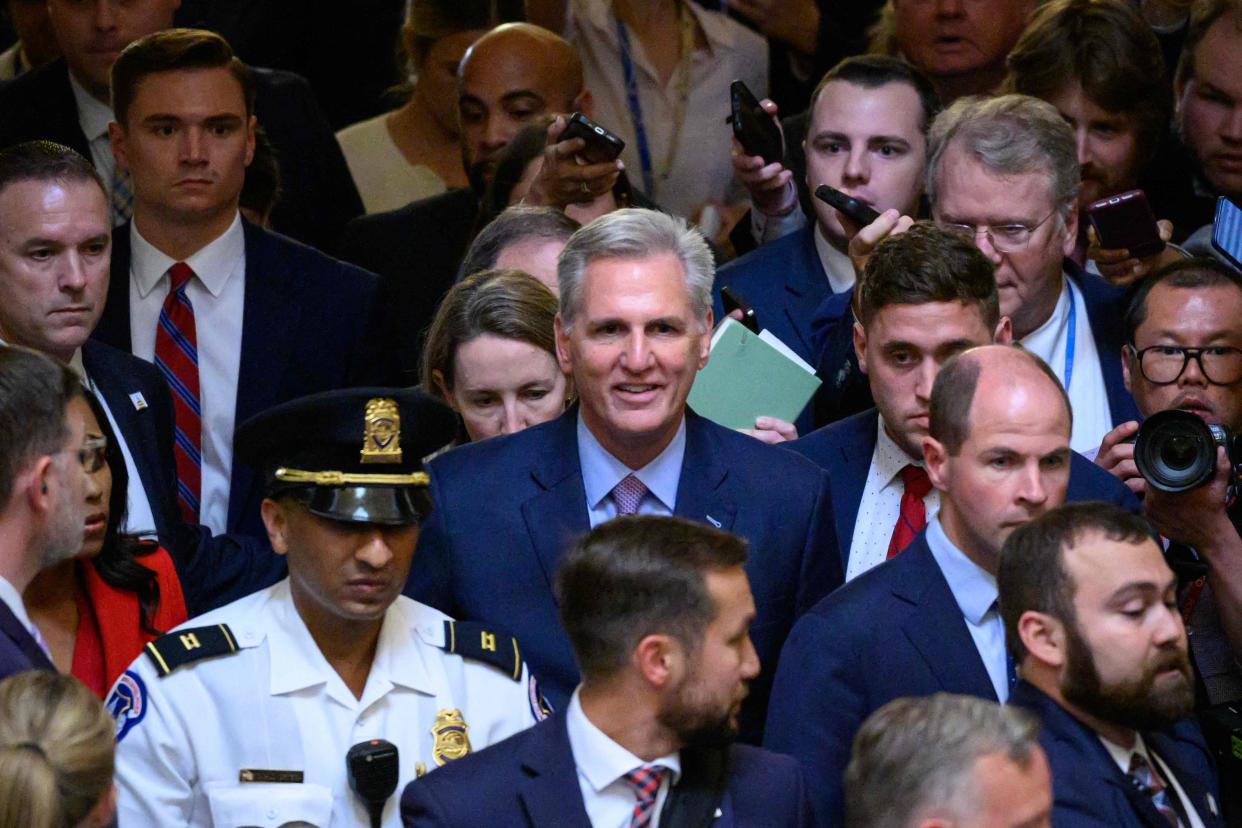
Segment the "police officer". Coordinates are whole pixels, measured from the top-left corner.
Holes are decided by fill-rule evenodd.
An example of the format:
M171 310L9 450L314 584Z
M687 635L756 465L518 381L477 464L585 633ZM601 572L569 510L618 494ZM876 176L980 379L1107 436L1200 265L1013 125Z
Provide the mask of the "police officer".
M420 459L452 438L456 420L448 410L418 391L374 388L333 391L288 402L249 420L236 434L238 459L256 465L268 482L261 512L274 549L288 558L288 579L195 619L152 642L113 687L107 702L116 722L120 825L278 826L290 823L331 827L369 825L367 804L351 789L346 757L351 746L381 738L398 748L398 785L524 729L546 714L513 639L494 629L456 622L436 610L401 596L418 536L420 519L431 507ZM400 825L395 797L382 810L383 826Z

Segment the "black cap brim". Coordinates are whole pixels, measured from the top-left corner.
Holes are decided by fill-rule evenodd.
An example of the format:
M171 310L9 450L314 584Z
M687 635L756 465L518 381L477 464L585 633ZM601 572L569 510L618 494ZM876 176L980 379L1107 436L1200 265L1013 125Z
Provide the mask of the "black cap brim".
M396 526L413 525L420 522L420 512L416 506L410 489L406 487L379 486L337 487L311 486L307 507L310 512L321 517L344 522L371 523Z

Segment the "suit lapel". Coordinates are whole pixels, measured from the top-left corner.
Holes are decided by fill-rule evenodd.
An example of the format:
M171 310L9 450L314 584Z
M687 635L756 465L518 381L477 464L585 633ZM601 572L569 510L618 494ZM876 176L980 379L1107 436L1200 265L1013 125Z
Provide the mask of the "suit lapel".
M35 640L27 629L4 602L0 600L0 632L7 636L28 660L34 669L56 670L47 655Z
M579 460L576 432L578 409L574 406L548 426L545 443L536 447L532 454L536 461L530 474L540 491L521 505L521 509L534 550L550 589L559 560L572 539L589 531L590 525Z
M903 625L903 632L911 643L920 653L940 684L940 689L947 692L966 694L997 701L996 692L947 582L928 547L924 531L919 534L911 544L895 561L901 566L901 577L896 579L892 590L894 595L916 605L917 609Z
M859 510L876 443L878 423L878 409L871 410L842 421L843 432L839 447L840 453L839 468L829 470L834 502L834 513L839 545L842 555L842 569L846 570Z
M271 407L280 399L281 374L295 357L292 351L300 316L296 276L279 255L275 242L267 233L243 219L246 258L242 339L234 426L239 427L250 417ZM235 529L240 519L242 507L251 502L250 491L256 483L254 471L248 464L234 462L231 477L228 526Z
M722 453L718 436L713 433L710 423L686 408L686 443L674 515L698 522L705 522L725 531L731 531L738 507L725 485L729 470L718 460Z
M529 778L519 787L518 796L522 803L530 826L537 828L554 825L566 828L591 828L579 786L576 768L565 724L565 716L561 714L531 729L519 759Z
M801 240L796 249L791 251L791 259L785 273L785 312L792 327L798 334L801 343L786 343L800 354L813 356L816 352L813 344L812 319L816 310L825 297L832 292L814 243L814 221L802 234Z

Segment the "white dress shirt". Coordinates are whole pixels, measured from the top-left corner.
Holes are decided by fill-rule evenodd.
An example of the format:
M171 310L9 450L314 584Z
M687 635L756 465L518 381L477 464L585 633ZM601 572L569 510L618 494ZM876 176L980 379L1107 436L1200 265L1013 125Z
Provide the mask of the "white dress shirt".
M112 688L106 705L117 721L118 824L140 826L279 826L305 823L322 828L362 828L370 824L364 806L348 785L345 757L350 746L369 739L387 739L399 748L399 785L382 812L384 828L401 826L398 797L420 768L433 773L437 767L434 729L439 713L460 710L471 752L481 750L536 723L531 701L539 695L523 664L518 678L489 664L445 652L445 614L401 596L386 610L372 665L361 698L356 698L322 654L293 605L288 579L195 619L178 629L228 624L238 651L186 664L160 678L149 655L140 655ZM238 776L243 769L302 772L302 780L279 783L243 782Z
M888 434L880 416L876 444L860 503L848 557L846 580L851 580L886 560L889 544L900 513L900 503L905 489L899 473L907 465L923 466L922 458L912 458L904 452ZM940 492L933 487L923 499L928 522L939 512Z
M91 95L69 72L69 80L78 113L79 124L89 144L91 159L106 188L110 188L115 168L115 163L108 134L108 124L114 120L114 114L110 106ZM126 219L119 215L114 217L114 227L124 223Z
M679 754L673 753L646 763L598 729L582 710L579 693L576 689L565 712L567 734L577 771L578 780L587 815L593 828L629 828L636 799L634 791L623 776L643 765L667 767L657 792L650 828L658 828L660 815L670 788L676 782L681 772Z
M971 560L948 539L937 516L928 523L926 539L933 556L948 584L1000 702L1005 703L1009 693L1009 666L1002 620L997 607L998 592L995 577Z
M227 530L231 473L245 296L245 241L239 213L227 231L184 261L196 274L185 290L193 307L197 342L202 430L201 451L202 460L199 521L217 535ZM130 320L133 354L153 362L159 315L171 286L167 271L176 262L142 237L136 221L131 227Z
M1071 448L1079 453L1098 448L1104 435L1112 429L1112 419L1098 351L1092 331L1084 297L1072 280L1063 274L1063 289L1049 320L1020 341L1024 348L1044 359L1064 386L1070 303L1072 290L1075 313L1075 348L1069 362L1072 366L1071 386L1067 390L1073 413ZM1120 353L1103 357L1120 361Z
M694 50L690 64L690 83L682 128L667 179L661 179L674 127L679 98L679 71L663 87L638 38L630 34L631 57L656 184L655 192L645 194L672 213L689 218L704 202L738 203L746 200L745 190L735 181L731 160L732 133L726 121L731 112L729 87L732 80L741 78L759 99L768 91L768 45L761 36L719 12L705 10L692 2L686 4L704 33L707 48ZM594 119L626 142L622 156L632 185L644 189L635 128L629 107L621 57L621 46L609 0L570 0L564 34L583 60L584 87L593 93L595 108Z
M631 473L649 489L638 507L638 514L670 516L674 513L686 441L686 428L684 416L674 437L661 453L642 469L632 470L604 449L585 424L579 411L577 426L577 444L591 528L617 516L616 504L610 494L617 484Z
M815 246L833 293L842 293L852 288L855 283L855 272L853 264L847 254L843 253L830 243L825 236L822 229L817 223L814 229L814 236Z
M1101 736L1100 740L1124 774L1128 775L1133 754L1140 754L1152 768L1158 767L1161 776L1170 783L1172 789L1176 794L1180 803L1185 809L1189 824L1186 828L1204 828L1204 825L1195 808L1169 767L1158 755L1148 749L1141 735L1136 732L1134 748L1127 749Z

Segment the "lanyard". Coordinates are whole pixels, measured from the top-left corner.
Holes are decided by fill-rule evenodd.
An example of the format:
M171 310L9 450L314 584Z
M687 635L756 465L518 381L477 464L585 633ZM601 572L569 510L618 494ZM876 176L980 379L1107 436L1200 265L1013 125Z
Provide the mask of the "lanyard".
M622 66L626 88L628 105L636 136L636 141L645 193L650 197L654 197L654 179L650 151L639 99L634 67L631 55L631 47L627 29L619 18L614 18L618 34Z
M1067 284L1069 297L1068 326L1064 364L1064 387L1068 395L1072 379L1076 336L1076 303L1073 286Z

